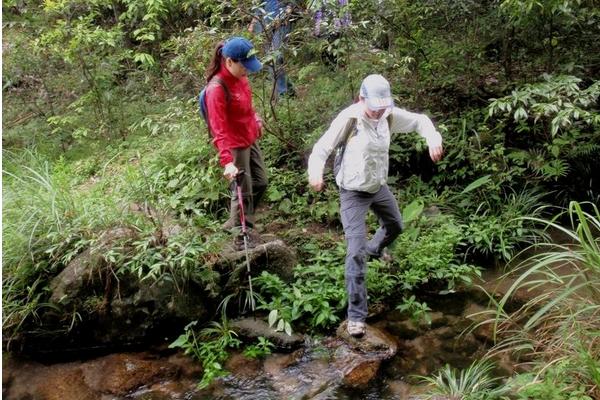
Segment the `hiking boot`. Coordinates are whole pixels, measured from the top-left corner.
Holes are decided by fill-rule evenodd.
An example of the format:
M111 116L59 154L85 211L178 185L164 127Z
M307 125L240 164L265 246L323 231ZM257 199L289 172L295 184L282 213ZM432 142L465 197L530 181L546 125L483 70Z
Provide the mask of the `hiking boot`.
M393 261L393 257L391 253L386 249L388 248L384 248L381 254L380 259L382 261L387 264L391 263Z
M381 260L382 262L386 264L390 264L393 260L393 256L391 254L387 249L388 248L384 248L381 252L380 254L376 254L368 253L367 251L367 261L377 260Z
M366 325L364 322L354 321L348 321L347 328L348 334L356 338L359 338L363 336L366 332Z
M228 232L232 231L235 228L241 228L241 223L237 219L233 217L229 217L221 226L222 230ZM256 229L257 226L253 223L247 219L246 223L248 228L252 229L252 228Z
M225 231L230 231L237 226L238 226L236 221L235 218L231 217L229 217L226 222L222 224L221 228Z

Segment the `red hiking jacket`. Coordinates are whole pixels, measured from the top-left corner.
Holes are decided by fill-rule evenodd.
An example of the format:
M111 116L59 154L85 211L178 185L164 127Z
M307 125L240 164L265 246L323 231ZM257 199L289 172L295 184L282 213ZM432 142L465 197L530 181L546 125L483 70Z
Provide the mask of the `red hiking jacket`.
M206 103L208 114L208 118L213 137L213 143L218 150L220 165L224 166L233 160L231 149L249 147L256 141L260 134L256 113L252 105L252 97L248 79L244 77L240 79L233 76L226 68L223 63L217 75L229 89L229 102L223 88L217 84L209 84L206 90Z

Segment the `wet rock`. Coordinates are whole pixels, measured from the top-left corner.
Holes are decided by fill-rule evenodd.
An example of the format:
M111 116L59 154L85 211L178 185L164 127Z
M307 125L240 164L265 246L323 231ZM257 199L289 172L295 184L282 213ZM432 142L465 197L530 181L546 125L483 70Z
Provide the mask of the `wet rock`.
M462 315L466 304L469 299L469 295L467 293L459 291L459 292L452 293L444 295L438 295L432 296L427 299L427 303L431 309L437 311L441 312L447 316L452 315Z
M288 354L274 354L266 358L263 368L264 368L264 372L270 375L275 376L280 374L282 370L298 362L304 353L304 349L300 349Z
M78 369L69 369L60 367L53 371L49 371L44 382L40 382L33 397L45 400L93 400L98 398L98 394L86 385L82 371Z
M152 400L180 400L189 399L191 393L193 393L198 384L198 380L194 381L185 379L184 380L159 382L151 385L148 387L144 387L126 396L127 399ZM105 400L115 400L115 397L111 397Z
M184 286L179 286L170 279L162 279L156 282L146 281L139 281L134 277L126 275L120 278L120 289L111 296L107 313L98 315L95 319L87 322L87 329L90 329L89 339L95 343L134 343L146 340L156 332L166 329L172 330L183 325L191 320L204 318L207 313L208 297L201 287L192 282Z
M495 329L493 321L488 321L490 322L483 323L477 326L473 331L474 336L480 341L486 344L490 345L494 343L495 339Z
M466 309L464 314L467 319L472 322L471 329L477 339L485 343L493 343L495 339L494 336L494 312L476 303L471 303Z
M332 387L338 387L341 380L341 375L339 371L330 364L327 360L310 358L301 361L301 365L292 365L286 368L279 370L272 370L270 377L270 381L273 387L277 390L279 394L276 398L287 399L315 399L322 395Z
M267 339L275 345L276 349L284 351L289 351L297 348L304 343L304 339L302 335L296 334L289 335L284 332L277 332L269 326L267 322L262 319L245 318L236 320L231 323L231 327L237 332L239 336L247 340L255 341L261 336Z
M139 387L146 385L150 385L161 380L175 377L179 371L176 366L157 359L148 358L148 355L142 353L140 354L119 354L111 355L89 362L82 366L82 370L85 377L85 382L93 389L98 392L116 395L124 395Z
M3 362L3 375L7 372L10 377L7 386L3 386L3 398L14 400L91 400L98 399L99 395L86 385L82 372L79 368L80 363L71 363L48 367L39 363L9 359Z
M434 333L435 335L441 339L452 339L456 337L456 335L455 331L451 327L445 326L444 327L436 329Z
M353 362L346 364L345 368L342 369L344 376L343 382L345 386L356 388L366 387L371 380L376 376L382 361L377 359L369 360L364 359L359 362Z
M380 303L376 303L374 304L369 304L368 309L368 314L367 318L370 319L381 315L389 311L389 306L388 304Z
M84 400L113 399L128 395L136 390L161 382L165 382L179 377L179 367L163 359L153 357L146 353L131 353L129 354L115 354L88 361L46 365L33 362L10 360L3 364L3 369L10 371L11 378L7 387L3 387L3 396L8 399L15 400Z
M181 377L193 379L200 379L202 375L203 369L199 362L184 354L179 352L172 355L167 358L167 362L175 366L179 369L179 374Z
M340 370L343 376L343 384L348 387L357 388L365 387L376 375L383 360L389 359L395 355L398 349L398 344L394 338L382 329L367 325L366 334L361 338L354 338L347 333L347 320L338 327L337 333L338 337L342 340L342 344L337 347L334 356L333 365Z
M104 258L106 252L121 247L136 237L134 229L121 227L104 232L94 244L73 259L49 284L52 291L51 301L62 304L64 314L78 312L81 316L72 335L57 339L53 348L70 347L75 343L79 346L116 343L125 344L143 342L165 327L182 326L191 320L203 318L211 305L208 290L192 281L185 284L175 282L171 279L147 280L141 281L139 276L129 273L121 273L117 278L109 263ZM169 231L165 238L179 230L175 225L165 225L163 227ZM52 326L53 321L45 321L46 326Z
M431 323L429 324L429 328L434 329L436 329L447 325L448 323L448 317L447 317L441 312L431 312L430 315Z
M414 387L403 381L397 380L387 382L390 391L394 396L394 398L403 399L412 399L408 396L415 395L419 390L419 388Z
M347 321L345 321L337 328L337 335L349 345L356 350L366 353L379 355L383 359L389 358L395 355L397 351L398 344L395 338L383 330L367 325L366 334L361 338L355 338L348 334L347 329Z
M401 321L393 321L388 323L387 328L389 332L400 339L409 340L416 338L419 334L419 330L412 321L408 320Z
M247 357L240 353L233 353L228 359L225 365L225 369L233 374L238 377L245 378L254 378L261 373L261 364L260 360Z

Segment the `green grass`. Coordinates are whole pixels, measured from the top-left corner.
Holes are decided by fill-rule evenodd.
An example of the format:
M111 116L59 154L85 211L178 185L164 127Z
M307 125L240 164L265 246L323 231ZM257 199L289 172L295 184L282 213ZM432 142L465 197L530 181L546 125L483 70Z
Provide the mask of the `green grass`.
M537 222L557 230L568 238L570 242L563 244L545 243L541 245L543 252L535 255L522 262L517 269L519 275L502 299L498 302L496 327L502 339L492 352L505 351L526 356L531 361L538 376L544 376L545 369L561 363L563 381L580 383L591 396L597 395L600 382L600 335L600 241L600 213L597 206L589 203L571 202L567 210L551 220L533 219ZM515 313L506 313L505 306L517 290L536 290L534 296ZM559 218L569 221L566 227L558 223ZM573 388L568 383L564 388L565 394Z

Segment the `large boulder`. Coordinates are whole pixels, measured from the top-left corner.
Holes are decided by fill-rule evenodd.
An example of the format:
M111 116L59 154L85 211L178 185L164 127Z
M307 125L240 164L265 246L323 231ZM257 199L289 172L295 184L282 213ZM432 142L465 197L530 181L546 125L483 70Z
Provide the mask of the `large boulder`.
M240 288L248 284L247 259L254 277L264 270L277 274L285 280L291 279L296 261L296 253L275 237L267 238L266 242L246 252L230 249L212 257L212 261L197 267L210 274L211 284L190 279L184 282L168 274L161 275L156 279L140 279L139 275L131 271L118 270L107 255L116 250L128 255L132 250L132 243L138 238L136 229L124 227L116 227L102 233L89 247L73 258L59 274L52 279L49 286L51 291L50 301L57 306L42 316L45 327L64 328L66 319L76 317L70 329L70 334L58 336L52 335L41 338L24 335L19 338L23 347L36 351L47 346L45 342L50 339L56 351L67 348L101 344L111 346L134 344L179 334L184 325L193 320L204 321L215 311L222 299L232 293L239 293ZM171 224L156 232L152 241L156 246L163 246L181 231L181 227ZM281 344L282 348L289 347L291 342L286 338L275 342Z
M279 276L285 281L290 281L293 277L293 270L297 263L297 257L295 251L289 247L281 240L271 237L266 237L267 241L251 249L238 251L229 248L224 250L218 259L215 260L212 266L214 270L228 276L227 281L223 284L224 292L226 293L234 291L239 287L244 285L247 278L247 263L249 263L252 276L257 277L263 270Z
M86 361L49 365L28 361L21 361L10 358L3 360L3 397L14 400L42 399L47 400L83 400L127 398L136 390L145 388L153 384L176 379L191 379L197 381L201 375L201 371L192 360L179 354L166 358L157 357L148 353L122 353L102 357Z
M50 301L54 303L68 303L86 295L89 291L90 287L98 286L103 284L103 277L108 264L105 259L106 253L119 242L134 239L137 233L131 228L121 227L117 227L102 233L94 244L73 258L63 270L54 278L50 281L50 289L52 293Z

